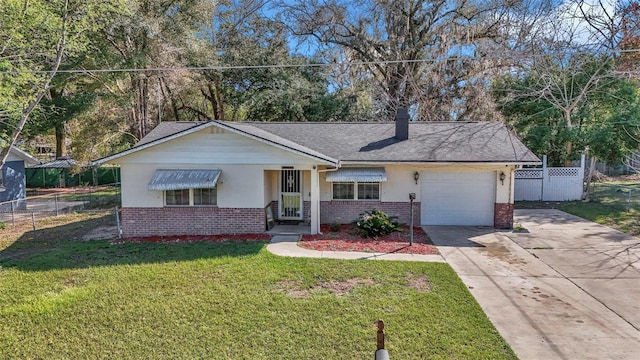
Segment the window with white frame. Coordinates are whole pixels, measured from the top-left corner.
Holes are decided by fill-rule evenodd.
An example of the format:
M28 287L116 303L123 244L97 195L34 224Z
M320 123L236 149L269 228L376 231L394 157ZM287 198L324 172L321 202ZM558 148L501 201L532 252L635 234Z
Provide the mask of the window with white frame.
M333 182L333 200L380 200L380 183L376 182Z
M217 188L196 188L194 189L168 190L165 191L165 202L166 206L217 206Z

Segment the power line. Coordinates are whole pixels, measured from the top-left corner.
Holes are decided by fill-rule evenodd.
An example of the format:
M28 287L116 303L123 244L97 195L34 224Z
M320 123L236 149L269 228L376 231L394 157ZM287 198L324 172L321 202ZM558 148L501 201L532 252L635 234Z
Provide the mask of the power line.
M400 64L448 62L470 60L523 60L544 57L575 54L570 52L556 53L530 54L519 59L515 57L499 56L452 56L444 58L430 58L410 60L389 60L367 61L350 62L348 61L320 63L286 64L248 65L229 65L182 67L128 68L119 69L115 68L91 69L58 69L55 73L111 73L134 72L159 72L182 71L201 71L212 70L216 71L229 70L273 69L317 67L354 66ZM3 70L0 74L16 75L17 74L49 74L53 72L52 70ZM615 53L640 53L640 49L626 49L624 50L616 50ZM587 53L586 51L574 53Z

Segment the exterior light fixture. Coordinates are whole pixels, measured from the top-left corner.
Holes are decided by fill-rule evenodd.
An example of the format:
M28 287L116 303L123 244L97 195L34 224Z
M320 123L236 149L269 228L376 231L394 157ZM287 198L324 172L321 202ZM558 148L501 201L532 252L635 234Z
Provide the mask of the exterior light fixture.
M499 178L501 182L502 185L504 185L504 181L506 177L505 173L503 172L501 172L499 176Z
M417 186L418 183L418 179L419 181L420 174L416 171L415 173L414 171L413 177Z

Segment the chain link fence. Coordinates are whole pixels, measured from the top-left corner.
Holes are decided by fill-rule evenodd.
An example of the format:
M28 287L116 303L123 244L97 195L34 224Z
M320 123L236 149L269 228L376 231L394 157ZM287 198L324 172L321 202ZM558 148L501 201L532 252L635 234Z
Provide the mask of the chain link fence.
M605 205L613 206L619 209L629 211L633 210L640 211L640 183L627 183L597 182L592 184L590 191L590 197L591 201L598 202Z
M39 218L54 216L76 212L91 211L95 211L104 212L105 210L114 209L120 206L121 201L119 185L107 185L96 187L86 187L59 189L41 189L33 191L29 191L27 198L23 199L5 202L0 203L0 223L12 226L22 222L34 222Z

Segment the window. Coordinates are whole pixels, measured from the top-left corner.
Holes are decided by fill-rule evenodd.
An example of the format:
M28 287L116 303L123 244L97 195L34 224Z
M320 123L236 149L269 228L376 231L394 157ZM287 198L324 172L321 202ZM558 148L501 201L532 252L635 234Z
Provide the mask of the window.
M189 189L183 189L181 190L168 190L165 192L166 196L166 205L173 206L182 206L189 205Z
M198 188L196 189L166 190L165 193L165 202L166 206L213 206L217 205L217 188Z
M353 183L341 183L335 182L337 183L333 183L333 199L354 199L354 188Z
M380 200L380 183L374 182L333 182L333 200Z
M192 189L194 196L193 195L194 202L193 200L194 205L206 206L217 205L217 193L216 188L203 188L201 189Z
M365 182L357 182L358 194L358 200L379 200L379 183Z

